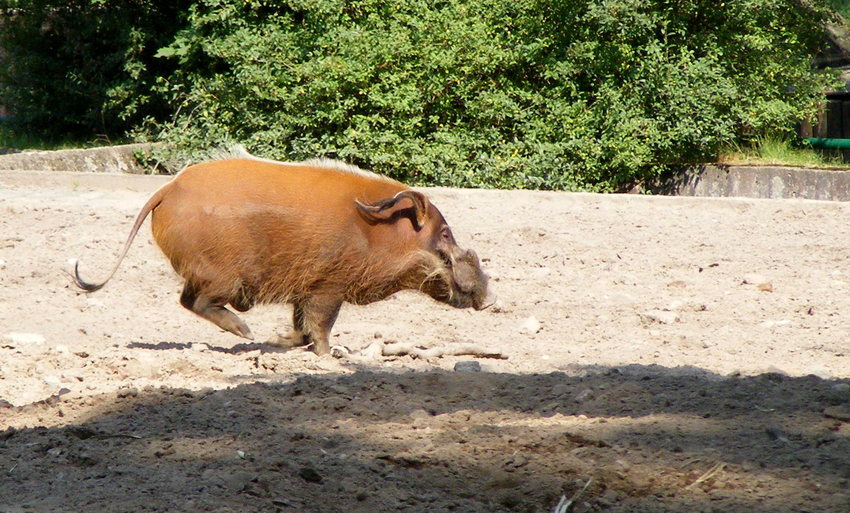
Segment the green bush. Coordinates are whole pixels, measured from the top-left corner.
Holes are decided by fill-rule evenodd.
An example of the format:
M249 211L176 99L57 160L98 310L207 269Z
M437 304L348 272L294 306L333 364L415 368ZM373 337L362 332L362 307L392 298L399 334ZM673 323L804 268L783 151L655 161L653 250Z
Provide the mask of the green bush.
M0 0L0 104L12 110L10 121L18 131L49 139L122 137L145 118L167 119L172 110L166 98L151 92L157 77L173 74L172 62L154 58L155 51L173 41L176 31L184 26L189 0L158 2L151 0Z
M668 166L713 158L720 147L745 137L786 132L813 110L830 78L811 69L811 56L822 42L825 8L783 0L456 0L436 2L421 0L202 0L191 7L188 26L158 55L177 63L179 70L164 82L159 92L170 95L179 113L172 123L151 125L160 138L187 149L238 141L260 155L285 159L325 156L340 158L413 183L457 186L613 190L658 174Z
M0 104L13 108L13 120L23 131L54 137L134 134L168 142L181 155L238 141L257 154L287 160L321 156L340 158L412 183L483 187L616 190L656 175L670 166L712 159L720 148L747 138L787 133L814 109L831 77L811 69L811 56L822 42L827 0L292 0L69 0L0 0Z
M837 13L845 18L845 20L850 19L850 3L847 2L847 0L828 0L829 5L834 9Z

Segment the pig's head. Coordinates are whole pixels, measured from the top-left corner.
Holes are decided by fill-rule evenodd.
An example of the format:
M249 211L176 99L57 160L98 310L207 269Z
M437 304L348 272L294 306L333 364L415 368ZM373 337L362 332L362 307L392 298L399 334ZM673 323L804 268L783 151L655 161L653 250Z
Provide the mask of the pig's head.
M371 204L356 203L362 213L373 218L393 219L397 222L406 218L416 233L418 248L415 255L411 276L417 283L411 285L439 301L458 308L474 308L481 311L495 303L495 296L489 291L487 275L481 269L479 259L474 251L461 249L457 244L450 228L439 210L420 192L405 190L390 198ZM405 202L400 202L408 198L412 204ZM402 205L407 208L395 208Z

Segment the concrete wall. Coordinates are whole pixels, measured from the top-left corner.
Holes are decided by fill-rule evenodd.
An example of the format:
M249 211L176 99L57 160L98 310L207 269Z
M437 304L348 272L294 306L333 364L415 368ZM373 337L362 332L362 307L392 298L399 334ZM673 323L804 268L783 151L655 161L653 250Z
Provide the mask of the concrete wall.
M135 156L136 152L150 148L150 144L133 144L125 145L76 150L41 151L14 153L0 155L0 170L27 170L42 171L114 173L144 173L145 169L140 165Z
M764 166L726 166L706 165L687 169L678 176L646 188L651 192L659 194L689 196L714 197L789 198L841 201L850 201L850 171L838 170L816 170L812 169Z

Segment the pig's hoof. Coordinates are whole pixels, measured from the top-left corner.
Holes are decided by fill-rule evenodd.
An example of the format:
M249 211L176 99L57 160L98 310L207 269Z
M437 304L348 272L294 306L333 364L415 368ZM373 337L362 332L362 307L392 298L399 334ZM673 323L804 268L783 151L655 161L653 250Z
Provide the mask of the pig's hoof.
M331 351L330 346L326 343L324 344L314 343L311 348L314 353L318 356L323 356L328 355Z
M229 326L223 326L226 330L240 337L253 341L254 337L249 327L245 323L241 322L237 322Z
M285 336L276 334L269 338L266 342L268 345L290 349L304 345L302 334L295 332L293 332Z

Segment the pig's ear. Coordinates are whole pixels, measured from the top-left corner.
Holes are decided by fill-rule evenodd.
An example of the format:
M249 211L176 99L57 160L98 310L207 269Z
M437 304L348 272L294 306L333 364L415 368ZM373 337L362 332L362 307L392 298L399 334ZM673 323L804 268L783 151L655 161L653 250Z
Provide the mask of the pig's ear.
M420 230L424 225L429 213L429 203L425 195L419 192L410 190L405 190L396 194L392 197L367 204L362 203L356 199L355 201L359 210L366 218L372 222L386 222L400 216L409 216L416 230ZM397 204L404 199L409 199L412 203L412 207L408 207L411 215L402 209L396 209Z

